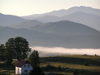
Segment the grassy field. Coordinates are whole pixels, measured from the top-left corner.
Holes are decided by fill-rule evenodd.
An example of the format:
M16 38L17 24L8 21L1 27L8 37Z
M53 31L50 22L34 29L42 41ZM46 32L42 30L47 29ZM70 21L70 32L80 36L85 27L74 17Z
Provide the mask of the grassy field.
M3 62L0 62L0 75L5 74L10 75L10 73L14 73L15 72L14 68L15 69L14 65L8 65Z
M62 75L100 75L100 56L97 56L93 55L95 56L85 55L65 55L61 56L57 56L43 57L40 58L40 63L41 61L40 65L44 71L54 72ZM0 65L0 73L8 74L13 73L14 73L15 70L14 65L6 65L5 63L1 62ZM15 61L14 63L16 63Z
M53 67L55 67L48 71L54 72L65 75L75 75L74 73L78 73L76 75L100 75L100 56L95 56L81 55L64 55L62 56L58 56L44 57L40 59L41 63L41 65L40 63L41 67L43 67L45 71L45 67L47 67L49 65ZM63 69L59 71L58 66L59 68L59 66Z

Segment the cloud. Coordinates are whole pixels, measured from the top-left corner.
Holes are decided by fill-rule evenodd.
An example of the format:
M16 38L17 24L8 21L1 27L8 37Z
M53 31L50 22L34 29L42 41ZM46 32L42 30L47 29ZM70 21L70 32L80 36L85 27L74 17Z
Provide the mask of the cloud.
M74 48L73 49L63 48L63 47L42 47L42 46L33 46L33 47L31 47L32 48L32 50L38 50L39 53L40 53L40 55L44 55L44 56L46 55L46 56L49 56L51 54L51 55L59 55L59 54L82 54L83 55L83 54L87 54L87 55L95 55L95 54L100 55L100 49L74 49ZM44 55L44 54L46 54Z

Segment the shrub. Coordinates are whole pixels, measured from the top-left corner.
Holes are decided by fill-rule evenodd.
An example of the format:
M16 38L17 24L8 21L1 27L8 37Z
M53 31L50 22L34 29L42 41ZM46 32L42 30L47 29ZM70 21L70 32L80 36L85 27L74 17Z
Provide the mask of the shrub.
M46 67L42 67L42 69L47 71L50 70L48 71L52 70L56 70L57 68L48 64Z
M19 62L16 60L15 60L11 62L13 63L11 64L15 65Z
M83 54L83 56L87 56L87 54Z
M69 69L67 66L66 69Z
M88 66L90 65L86 63L83 65Z
M62 69L60 65L58 68L58 71L62 71Z
M73 75L78 75L78 70L76 68L73 73Z

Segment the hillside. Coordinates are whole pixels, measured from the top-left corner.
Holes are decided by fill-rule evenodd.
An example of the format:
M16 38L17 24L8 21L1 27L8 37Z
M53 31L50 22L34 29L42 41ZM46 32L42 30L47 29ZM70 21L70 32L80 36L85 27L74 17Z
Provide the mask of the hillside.
M34 20L26 20L26 21L12 25L8 26L10 27L17 28L30 28L30 27L35 25L39 25L44 24L42 22Z
M0 13L0 26L10 26L8 25L19 23L24 21L26 20L22 18L17 16L9 15L5 15Z
M1 27L0 30L0 43L4 43L10 38L14 37L21 36L25 38L29 41L29 45L32 46L36 46L51 47L58 47L73 48L98 48L96 49L100 48L100 32L87 26L81 24L68 21L61 21L57 22L53 22L44 24L40 26L41 25L37 25L30 28L32 29L26 29L22 28L18 29L7 27Z
M61 19L66 20L67 20L79 23L84 24L95 29L100 31L100 16L95 15L93 14L80 12L75 12L75 13L61 17Z
M45 23L50 22L54 22L62 20L58 17L56 16L45 15L47 16L45 16L36 18L34 19Z
M100 31L100 16L95 15L90 13L78 12L76 12L74 13L60 17L52 16L46 16L35 18L35 20L40 21L45 23L50 22L56 22L62 20L67 20L79 23L84 24L95 29Z
M95 56L81 55L65 55L61 56L57 56L45 57L40 58L41 66L42 68L43 66L43 70L54 72L55 71L57 73L59 73L63 75L75 75L73 73L76 71L78 75L99 75L100 73L100 56ZM59 68L60 67L62 68Z
M65 20L62 21L55 22L51 22L40 25L36 25L30 28L30 29L42 32L51 33L62 34L69 35L67 34L71 35L69 34L75 34L75 35L79 34L83 34L92 35L100 36L100 32L94 29L82 24L69 21Z

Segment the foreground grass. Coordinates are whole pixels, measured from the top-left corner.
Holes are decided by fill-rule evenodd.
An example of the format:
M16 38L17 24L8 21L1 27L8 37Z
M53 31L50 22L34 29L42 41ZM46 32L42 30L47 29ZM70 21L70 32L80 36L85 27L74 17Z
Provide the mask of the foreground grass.
M72 73L74 73L76 69L78 74L79 75L100 75L100 56L95 56L81 55L65 55L61 56L58 56L44 57L40 59L41 63L41 65L40 63L41 67L46 67L48 64L57 68L60 66L63 68L68 68L61 71L59 71L56 69L53 70L52 68L51 72L54 72L65 75L75 75Z
M14 65L8 65L3 62L0 62L0 74L5 74L10 75L10 73L14 73L15 72L14 67L15 69Z

